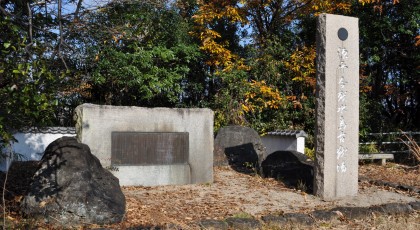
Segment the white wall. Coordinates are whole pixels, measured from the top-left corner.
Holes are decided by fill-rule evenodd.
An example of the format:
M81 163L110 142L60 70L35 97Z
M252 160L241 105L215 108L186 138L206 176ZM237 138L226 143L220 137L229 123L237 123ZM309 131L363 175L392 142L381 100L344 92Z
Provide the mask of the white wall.
M286 150L295 151L299 152L304 153L305 143L305 137L299 137L291 136L269 135L265 135L267 136L262 136L261 139L263 143L266 148L267 155L268 155L276 151L284 151Z
M274 136L269 135L265 136L262 136L261 139L263 143L266 148L266 151L268 155L276 151L283 150L292 150L296 151L297 149L297 142L296 137L282 136Z
M8 154L10 157L10 151L18 154L18 159L24 161L37 161L41 159L46 148L49 144L55 140L64 136L75 136L75 134L67 134L53 133L55 134L47 133L23 133L19 132L14 135L16 142L12 144L11 149L2 151L4 154ZM0 161L0 171L7 171L11 165L12 159L8 158Z

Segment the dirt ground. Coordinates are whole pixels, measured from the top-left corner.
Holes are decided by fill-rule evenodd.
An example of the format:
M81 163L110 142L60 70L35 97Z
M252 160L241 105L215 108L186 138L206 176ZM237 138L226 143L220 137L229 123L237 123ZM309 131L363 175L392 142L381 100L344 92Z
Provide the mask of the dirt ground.
M168 223L174 223L181 226L204 219L213 219L218 220L233 216L249 215L258 218L264 215L294 212L308 213L314 210L327 209L339 206L364 207L389 203L405 203L418 200L418 194L412 194L385 187L378 187L365 182L359 184L359 195L356 197L327 202L303 191L292 188L288 188L280 182L273 179L264 179L258 176L242 174L232 170L228 167L215 168L215 183L194 185L148 187L124 187L123 191L127 199L127 221L136 225L164 225ZM361 175L375 179L379 178L408 183L411 185L420 187L420 174L418 169L411 170L409 174L402 166L390 164L386 167L371 164L360 166Z
M308 213L315 210L329 209L340 206L363 207L388 203L419 201L419 194L398 190L393 188L377 186L365 181L359 183L359 196L336 201L324 201L304 191L305 187L298 188L288 188L282 182L267 178L262 178L256 175L248 175L234 171L228 167L216 167L214 173L214 183L176 186L138 187L123 187L122 190L126 197L126 216L122 223L106 227L113 229L136 228L140 226L146 227L176 225L187 229L194 228L193 223L202 220L220 220L230 217L253 217L257 219L262 216L270 214L279 215L285 213ZM385 166L370 164L361 165L359 171L360 177L376 180L380 180L408 185L420 188L420 168L389 163ZM403 217L370 217L363 221L357 220L324 225L317 225L316 228L321 228L396 229L387 227L399 226L403 229L420 229L420 213L416 212L409 216ZM15 210L11 208L7 215L10 222L24 222L29 220L22 220ZM19 180L11 175L8 183ZM13 197L9 197L10 204L17 204L12 202Z

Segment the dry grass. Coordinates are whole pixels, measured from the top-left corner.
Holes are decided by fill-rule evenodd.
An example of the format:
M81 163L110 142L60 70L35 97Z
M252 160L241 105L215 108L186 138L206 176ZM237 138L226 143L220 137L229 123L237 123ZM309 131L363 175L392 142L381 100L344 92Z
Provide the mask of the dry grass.
M313 230L324 229L339 230L343 229L374 230L416 230L420 229L420 215L418 212L405 216L372 216L368 218L363 219L335 221L327 222L319 222L311 226L307 226L299 224L288 224L280 226L266 225L262 227L262 230L303 230L309 229Z
M378 180L400 184L400 183L406 185L410 186L414 186L420 188L420 167L416 166L417 167L411 167L393 163L389 162L384 166L376 164L368 164L360 165L359 170L359 175L372 180Z
M416 159L418 165L419 163L420 165L420 148L418 144L414 138L410 136L409 136L405 133L403 133L404 139L403 138L399 139L407 146L409 150L411 155Z

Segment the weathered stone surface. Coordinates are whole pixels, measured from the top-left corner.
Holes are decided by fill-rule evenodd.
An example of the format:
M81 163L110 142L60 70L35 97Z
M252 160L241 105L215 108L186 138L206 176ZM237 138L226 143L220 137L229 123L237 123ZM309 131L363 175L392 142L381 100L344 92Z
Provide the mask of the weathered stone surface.
M314 220L308 215L303 213L287 213L283 216L289 221L287 222L294 223L298 223L307 225L311 225L314 224Z
M420 210L420 201L416 201L418 202L413 202L409 203L409 204L413 210Z
M41 161L40 167L35 174L29 190L23 200L21 207L22 212L28 216L38 218L42 218L46 221L56 224L70 225L74 225L86 223L103 224L120 222L123 218L125 213L125 197L120 188L118 179L102 167L98 159L90 153L90 149L87 145L77 142L76 138L68 137L64 137L56 140L48 146Z
M203 220L198 223L198 224L201 229L212 230L225 230L229 228L229 226L227 222L226 221L218 220Z
M288 213L278 216L274 215L270 215L261 217L261 218L264 222L270 226L282 226L286 224L310 225L314 224L314 220L308 215L303 213Z
M410 191L416 193L420 193L420 189L414 186L411 186L399 184L397 188L400 189L407 191Z
M410 213L414 211L412 207L408 204L398 203L390 203L388 204L387 204L376 206L371 207L370 210L374 212L387 214L389 215L402 214L406 214Z
M224 220L228 223L228 225L229 227L233 229L243 230L260 229L261 225L261 224L258 220L251 218L241 218L231 217Z
M253 167L257 169L264 156L266 155L265 150L259 135L256 131L248 127L236 126L228 126L220 129L215 139L214 146L214 165L217 166L225 165L229 164L235 170L243 172L248 172L251 170L249 166Z
M316 219L322 221L330 221L338 218L338 217L337 213L333 212L330 210L316 210L312 212L311 215L312 216Z
M316 152L314 194L328 200L349 196L356 196L358 191L358 148L359 106L359 41L358 18L327 14L322 14L318 17L317 32L317 55L316 59L317 77L316 117L315 148ZM339 36L342 30L346 31L347 36Z
M307 157L303 154L296 151L276 151L268 156L261 164L261 172L264 177L270 177L281 180L286 184L290 186L296 187L305 185L307 190L311 191L313 186L313 162L309 161Z
M122 186L180 184L213 183L213 148L214 144L213 123L213 111L206 108L150 108L130 106L120 106L83 104L76 107L74 116L76 123L76 129L77 137L80 142L88 145L93 153L100 161L104 167L116 167L120 170L111 172L120 180ZM170 167L174 164L164 165L136 165L118 165L116 166L112 164L112 132L132 132L155 133L188 133L188 162L182 167Z
M346 218L350 219L354 219L363 218L370 215L371 212L372 211L365 207L339 207L331 209L332 212L334 212L338 211L343 214Z
M269 226L280 226L284 225L288 223L288 219L286 218L282 215L275 215L269 214L271 215L262 216L261 219L263 222Z

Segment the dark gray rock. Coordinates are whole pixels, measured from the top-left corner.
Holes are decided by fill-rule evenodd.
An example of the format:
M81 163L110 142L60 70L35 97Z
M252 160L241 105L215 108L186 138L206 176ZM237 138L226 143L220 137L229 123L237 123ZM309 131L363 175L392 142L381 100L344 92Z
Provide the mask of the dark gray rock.
M271 215L262 216L261 219L263 222L269 226L280 226L284 225L288 223L288 219L282 215L275 215L269 214Z
M370 208L372 212L381 213L391 215L406 214L410 213L414 211L412 207L408 204L398 203L390 203L381 205L377 206L374 206Z
M396 188L399 189L407 191L410 191L416 193L420 193L420 189L414 186L404 185L401 184Z
M236 171L248 173L259 168L259 164L265 154L265 148L258 133L254 130L248 127L236 126L228 126L220 129L214 141L214 165L217 166L229 165Z
M271 177L283 181L286 185L294 187L300 187L305 186L307 191L311 193L313 186L313 164L304 154L294 151L277 151L267 156L265 160L261 164L261 172L264 177Z
M310 225L314 224L314 220L308 215L303 213L287 213L283 216L289 221L287 222L293 223L297 223L301 224Z
M261 217L261 218L264 222L270 226L278 226L280 227L286 224L310 225L314 224L314 220L308 215L303 213L288 213L278 216L274 215L270 215Z
M409 204L413 210L415 210L419 211L420 209L420 201L415 201L417 202L410 202Z
M77 142L76 138L68 137L63 137L52 142L47 148L41 162L40 167L35 174L29 190L23 200L21 207L21 211L26 215L31 217L43 219L48 222L55 224L70 225L76 225L85 223L96 224L107 224L119 222L122 220L125 214L125 197L120 188L118 179L102 167L98 159L92 155L88 146Z
M203 220L198 223L201 229L212 230L225 230L229 228L228 224L226 221L218 220Z
M338 218L338 217L337 213L333 212L329 210L316 210L312 212L311 215L312 216L317 220L322 221L330 221Z
M338 211L342 213L346 218L350 219L354 219L363 218L368 216L371 214L371 210L369 208L365 207L339 207L331 209L332 212Z
M225 220L230 228L234 229L243 230L241 229L247 230L256 229L260 229L262 225L261 224L258 220L251 218L241 218L232 217L225 219Z

